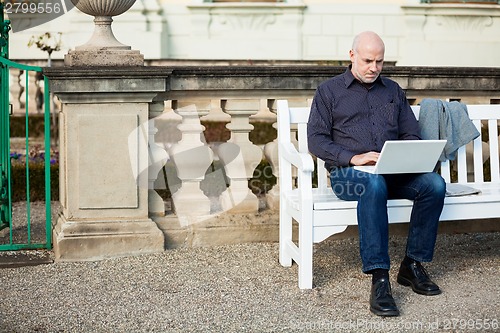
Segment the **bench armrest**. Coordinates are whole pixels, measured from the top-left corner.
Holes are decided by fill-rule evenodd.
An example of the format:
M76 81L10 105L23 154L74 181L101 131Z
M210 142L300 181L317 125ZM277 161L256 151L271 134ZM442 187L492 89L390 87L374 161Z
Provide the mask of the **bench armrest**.
M311 155L307 153L301 153L297 150L293 144L286 142L288 143L279 143L279 153L281 156L283 158L298 169L303 172L314 172L314 164L313 159Z

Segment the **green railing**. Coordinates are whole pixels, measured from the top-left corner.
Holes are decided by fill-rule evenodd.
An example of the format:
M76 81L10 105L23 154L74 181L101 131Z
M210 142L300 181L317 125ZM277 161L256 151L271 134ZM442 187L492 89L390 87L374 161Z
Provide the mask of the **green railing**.
M8 89L9 76L4 77L4 73L2 70L0 73L1 92L0 115L0 230L10 227L10 224L12 219L10 165L10 146L9 119L8 119L10 111L9 96L9 90L3 88L6 84ZM3 10L4 4L2 1L0 4L1 11L0 30L0 58L8 58L8 35L10 28L10 21L4 21L4 15Z
M0 201L0 228L2 233L0 238L8 240L0 242L0 250L38 249L43 248L50 249L52 245L51 236L51 202L50 179L50 154L51 150L50 139L50 96L48 79L44 76L44 92L43 96L44 104L44 154L43 158L44 168L45 198L45 218L44 223L45 232L44 239L33 239L32 234L32 224L30 190L30 143L28 122L29 82L29 76L28 72L33 71L41 73L43 68L15 63L8 59L8 35L10 28L10 22L3 17L3 1L0 5L1 16L0 41L0 81L1 85L0 102ZM9 85L10 81L10 68L16 68L25 72L25 94L26 98L25 105L25 150L26 196L26 215L19 214L23 217L16 217L17 220L26 218L26 223L13 224L12 198L13 184L12 175L10 135L10 118L12 111L10 101ZM8 228L8 237L5 236Z

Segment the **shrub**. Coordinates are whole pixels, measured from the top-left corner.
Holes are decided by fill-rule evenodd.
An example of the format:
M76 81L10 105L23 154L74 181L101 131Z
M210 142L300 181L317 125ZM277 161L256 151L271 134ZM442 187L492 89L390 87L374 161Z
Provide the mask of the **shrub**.
M44 133L44 114L30 114L28 118L29 137L43 137ZM22 116L10 116L10 137L26 137L26 119L24 115Z
M45 201L45 168L43 163L33 163L29 165L29 193L31 201ZM23 164L13 164L11 167L12 191L12 202L27 201L26 166ZM51 164L50 169L51 181L50 185L51 191L51 200L55 201L59 200L59 165L57 164Z
M12 198L13 202L27 200L27 175L26 160L28 160L29 170L29 195L31 201L36 201L45 200L45 152L41 150L40 146L36 144L29 152L27 157L23 154L15 152L10 153L11 160ZM51 186L51 200L58 200L59 196L59 177L58 152L52 150L50 164Z

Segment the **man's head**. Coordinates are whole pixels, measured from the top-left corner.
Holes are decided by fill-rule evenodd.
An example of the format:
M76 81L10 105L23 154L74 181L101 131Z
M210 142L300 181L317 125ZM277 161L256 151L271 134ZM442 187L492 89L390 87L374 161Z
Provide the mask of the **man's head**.
M382 70L384 58L385 46L381 38L375 33L371 31L366 31L357 35L354 39L351 51L349 51L350 59L352 63L352 68L351 70L354 76L363 83L373 83L378 77Z

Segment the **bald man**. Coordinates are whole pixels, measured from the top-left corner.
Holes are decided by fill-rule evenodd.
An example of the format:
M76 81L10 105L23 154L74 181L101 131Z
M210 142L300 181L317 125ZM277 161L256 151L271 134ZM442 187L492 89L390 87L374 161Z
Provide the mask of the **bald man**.
M355 165L374 165L386 140L414 140L421 139L418 123L407 100L405 93L397 83L381 75L384 60L385 46L378 34L366 30L355 37L349 55L351 63L344 73L327 80L318 86L313 100L308 126L308 139L310 152L325 161L325 165L330 174L332 189L341 200L358 201L357 208L360 252L363 273L372 274L372 282L370 298L370 311L379 316L399 316L399 310L392 296L389 278L390 260L388 252L388 223L387 200L397 198L411 199L413 203L406 248L397 278L398 284L411 287L414 292L424 295L436 295L441 293L440 289L430 278L421 263L432 261L439 219L443 207L445 192L445 182L439 174L433 173L376 175L354 170Z

